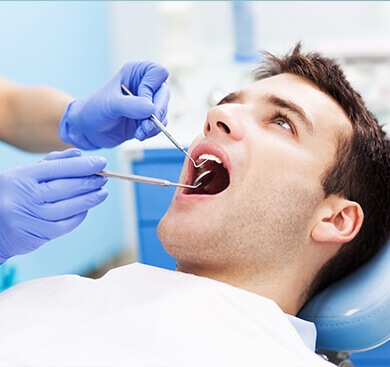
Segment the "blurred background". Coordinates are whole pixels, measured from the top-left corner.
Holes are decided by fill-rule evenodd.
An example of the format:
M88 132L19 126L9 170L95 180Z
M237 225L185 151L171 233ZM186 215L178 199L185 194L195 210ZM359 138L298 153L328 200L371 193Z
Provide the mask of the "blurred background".
M250 82L250 73L259 57L258 50L263 49L279 54L287 52L300 40L307 49L320 50L339 59L352 83L361 93L376 116L390 132L390 2L365 2L310 2L306 1L270 2L206 2L176 1L132 2L99 1L13 2L1 1L0 6L0 75L25 85L46 85L61 89L77 98L86 96L108 80L128 61L149 59L164 63L170 70L169 84L171 92L169 127L173 134L187 146L201 130L208 108L229 92ZM66 273L98 276L111 267L132 261L140 261L174 269L174 260L162 250L155 235L155 226L168 205L173 191L166 188L147 188L125 183L110 181L107 186L111 194L104 203L91 211L83 224L72 233L50 243L33 253L12 259L0 267L1 289L31 278ZM183 154L174 150L164 135L142 142L128 142L115 149L84 153L104 155L109 160L108 169L129 172L176 180L183 160ZM5 144L0 144L0 171L38 161L43 155L23 152Z

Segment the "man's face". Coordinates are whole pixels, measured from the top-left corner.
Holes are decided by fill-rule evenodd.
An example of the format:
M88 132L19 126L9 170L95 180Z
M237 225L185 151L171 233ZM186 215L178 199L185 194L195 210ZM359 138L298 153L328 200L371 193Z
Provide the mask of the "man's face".
M196 160L203 154L210 154L220 159L223 165L209 161L204 168L216 171L216 176L206 189L178 189L167 212L159 224L158 232L161 241L168 252L177 259L179 267L245 267L259 270L264 266L270 271L293 261L302 254L310 238L313 212L324 197L320 181L325 170L333 164L339 137L351 134L352 128L344 112L334 100L307 81L292 74L281 74L254 83L234 94L229 95L216 106L209 110L204 128L204 134L196 139L190 147L191 156ZM191 184L198 172L187 159L183 168L180 182Z

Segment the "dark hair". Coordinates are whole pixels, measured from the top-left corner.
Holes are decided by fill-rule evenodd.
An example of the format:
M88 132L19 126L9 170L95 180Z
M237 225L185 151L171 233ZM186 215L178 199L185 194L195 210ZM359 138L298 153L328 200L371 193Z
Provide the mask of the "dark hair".
M321 179L325 197L335 194L360 204L364 213L364 219L361 229L354 239L342 246L336 255L327 261L318 272L307 292L309 299L332 283L344 277L364 264L374 256L385 244L389 237L390 217L389 213L390 205L390 142L381 126L372 114L367 109L359 93L355 91L347 80L340 66L332 59L328 58L317 52L301 53L301 45L299 42L290 53L280 58L264 51L264 60L255 72L255 78L258 80L284 73L291 73L302 77L313 83L322 91L332 97L343 108L352 124L353 131L351 139L340 139L335 162L323 175Z

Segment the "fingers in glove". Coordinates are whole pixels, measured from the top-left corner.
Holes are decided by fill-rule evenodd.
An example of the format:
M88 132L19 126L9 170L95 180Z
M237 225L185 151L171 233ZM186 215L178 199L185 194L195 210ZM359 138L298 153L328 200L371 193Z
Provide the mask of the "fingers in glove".
M138 127L134 135L135 138L141 141L154 136L161 132L161 130L149 119L147 120L143 120L141 124ZM167 120L166 118L162 121L162 124L166 126L167 124Z
M103 170L107 163L105 157L95 156L83 156L81 157L76 157L65 159L60 159L49 161L45 161L29 166L29 175L39 181L37 182L48 181L61 178L82 177L88 176L94 174Z
M137 96L144 96L148 98L152 101L155 93L167 79L169 75L168 70L163 66L157 63L151 62L146 68L145 73L142 78L138 88Z
M98 205L104 201L108 195L108 191L104 188L100 188L100 189L81 195L64 200L51 203L47 203L39 205L35 205L35 207L31 209L36 217L38 217L48 221L57 221L69 218L76 215L84 212Z
M43 241L39 244L42 245L46 242L66 234L70 232L80 225L86 217L88 212L86 211L83 212L68 218L55 221L51 221L43 220L40 218L31 218L26 224L24 229L27 233L32 234L36 237L41 239ZM32 246L32 242L31 240L24 243L25 253L30 252L36 249L39 245Z
M154 112L155 108L152 102L147 99L143 97L132 96L126 95L118 95L110 101L110 107L113 112L118 117L126 117L132 119L144 119L149 117Z
M70 199L73 197L79 196L90 192L95 191L104 186L108 181L107 177L100 176L94 175L85 177L64 179L53 180L48 182L43 182L39 184L40 199L44 203L52 203L63 200Z
M168 102L169 102L170 94L166 83L164 83L154 96L154 100L155 108L154 114L166 127L167 123L167 118L166 118ZM141 121L141 126L136 130L135 137L139 140L143 140L149 138L158 134L160 130L150 119Z
M75 148L71 148L63 151L55 151L48 154L42 159L45 160L50 160L61 159L66 158L77 157L81 156L81 153L79 149Z
M166 83L164 83L161 87L155 94L153 98L153 102L155 106L155 108L154 115L161 121L165 120L167 113L168 109L168 105L170 97L170 93L168 87Z

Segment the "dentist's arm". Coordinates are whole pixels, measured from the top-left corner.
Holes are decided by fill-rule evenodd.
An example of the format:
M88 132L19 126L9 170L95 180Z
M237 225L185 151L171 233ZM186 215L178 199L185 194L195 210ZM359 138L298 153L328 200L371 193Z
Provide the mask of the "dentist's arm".
M44 152L69 148L71 146L63 142L58 135L58 124L67 106L74 98L56 89L43 86L34 86L30 87L21 85L0 77L0 140L27 151L36 152Z
M58 90L44 86L28 87L0 78L0 139L21 149L34 152L43 152L68 148L72 145L78 148L90 150L94 149L114 147L129 139L135 138L141 141L157 134L160 130L148 119L153 113L166 125L166 116L169 97L169 91L165 82L168 77L168 69L157 63L148 61L128 63L107 83L86 98L73 100L72 97ZM132 92L133 96L124 95L121 88L122 83Z
M166 68L154 62L133 62L125 65L113 79L86 98L74 100L64 93L47 87L25 87L4 79L0 79L0 139L21 149L38 152L64 148L71 144L82 149L95 149L115 146L129 139L135 138L143 140L160 132L148 118L154 113L165 125L169 92L165 82L168 76ZM96 157L81 157L78 149L70 149L64 152L56 152L48 155L45 162L23 167L19 167L3 172L0 176L0 264L15 255L30 252L52 239L70 232L84 220L88 210L102 202L107 195L107 191L102 187L108 179L94 175L105 167L105 161ZM122 94L121 83L129 88L134 97Z

